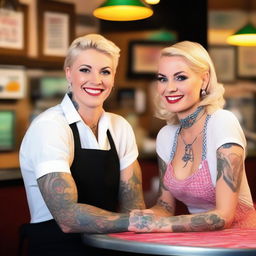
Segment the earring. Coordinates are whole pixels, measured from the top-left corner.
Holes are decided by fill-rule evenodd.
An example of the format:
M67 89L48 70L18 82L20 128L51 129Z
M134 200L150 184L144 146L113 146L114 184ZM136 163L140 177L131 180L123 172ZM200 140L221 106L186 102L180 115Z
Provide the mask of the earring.
M205 97L207 94L207 93L205 89L201 89L201 94L200 92L201 96L201 97Z

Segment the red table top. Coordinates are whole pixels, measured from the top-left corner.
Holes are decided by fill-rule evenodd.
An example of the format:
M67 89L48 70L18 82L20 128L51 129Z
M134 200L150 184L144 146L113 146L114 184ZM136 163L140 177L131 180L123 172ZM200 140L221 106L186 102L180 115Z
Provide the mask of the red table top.
M117 233L113 234L109 234L109 236L123 240L137 242L154 243L170 245L183 246L203 247L226 248L256 248L256 229L226 229L221 231L201 232L172 233L144 233L138 234L131 232Z

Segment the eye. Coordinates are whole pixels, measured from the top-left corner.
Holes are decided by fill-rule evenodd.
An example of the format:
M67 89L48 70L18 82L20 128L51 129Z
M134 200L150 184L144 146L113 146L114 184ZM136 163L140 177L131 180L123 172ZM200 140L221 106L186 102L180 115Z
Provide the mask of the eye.
M79 71L85 73L89 73L90 71L90 69L85 67L81 68L80 67Z
M159 76L159 74L156 78L157 81L161 83L167 82L169 80L165 77L163 76Z
M175 78L175 80L179 81L183 81L187 79L188 77L184 75L177 75Z
M104 75L110 75L111 73L111 71L107 69L103 70L100 72Z

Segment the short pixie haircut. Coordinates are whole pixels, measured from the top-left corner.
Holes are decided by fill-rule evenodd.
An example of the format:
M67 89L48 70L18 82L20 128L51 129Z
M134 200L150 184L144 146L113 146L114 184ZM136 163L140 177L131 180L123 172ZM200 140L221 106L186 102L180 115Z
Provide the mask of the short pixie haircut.
M214 66L212 61L208 53L204 47L198 43L189 41L182 41L170 46L165 48L161 50L160 58L164 56L178 56L183 58L187 62L189 66L192 71L198 74L202 74L209 71L209 81L206 90L206 96L200 98L201 100L198 106L205 106L207 114L211 114L216 110L223 107L225 102L223 97L224 93L224 89L223 85L217 82L217 78ZM156 111L156 117L165 120L171 124L178 124L179 122L178 118L176 113L173 113L167 110L163 104L160 99L160 96L157 92L155 101Z
M88 49L94 49L108 55L112 58L114 66L115 71L116 70L118 63L118 62L120 55L120 48L116 46L113 42L98 34L90 34L83 36L79 37L72 42L67 52L67 54L64 63L64 70L72 65L76 58L78 56L81 51Z

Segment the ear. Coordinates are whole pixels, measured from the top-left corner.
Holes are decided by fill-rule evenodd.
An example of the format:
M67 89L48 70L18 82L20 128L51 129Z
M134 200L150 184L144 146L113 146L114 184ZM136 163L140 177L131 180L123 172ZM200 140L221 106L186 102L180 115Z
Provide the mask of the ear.
M210 76L209 71L205 72L202 76L202 81L203 81L201 89L206 90L207 90L208 84L209 84Z
M71 83L71 72L70 67L66 67L65 69L65 73L67 81L70 83Z

